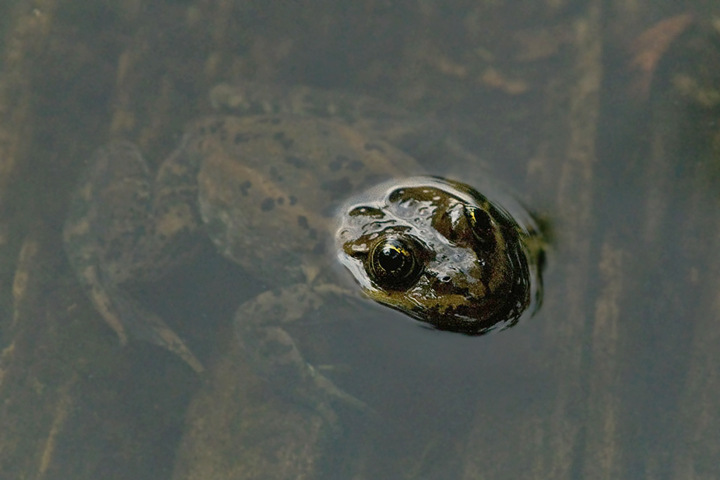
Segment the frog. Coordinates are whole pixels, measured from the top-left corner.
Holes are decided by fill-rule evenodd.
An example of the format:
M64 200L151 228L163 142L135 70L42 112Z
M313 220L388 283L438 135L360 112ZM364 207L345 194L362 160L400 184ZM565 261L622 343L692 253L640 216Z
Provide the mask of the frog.
M306 111L292 94L278 101L271 95L249 96L247 86L234 90L224 87L214 93L217 112L190 122L176 148L153 173L138 147L127 141L115 141L96 151L74 194L63 234L66 253L89 299L123 345L133 338L158 345L181 357L195 372L203 372L204 365L164 320L132 297L126 286L137 281L162 279L176 264L194 258L203 239L209 238L217 251L268 288L238 307L234 320L237 342L253 369L291 397L333 417L331 405L338 401L366 411L364 403L343 391L306 359L286 328L309 318L325 306L357 301L361 295L404 312L430 326L471 334L483 333L502 320L514 321L529 302L529 264L523 250L533 230L519 226L502 210L469 186L428 176L413 155L391 143L386 127L374 136L369 131L397 117L394 111L379 107L381 122L352 121L337 96L324 97L304 88L298 92L303 99L326 98L324 106ZM383 216L400 207L410 213L387 230L377 230ZM361 287L360 292L338 279L337 261L343 264ZM399 260L412 263L409 275L396 278L393 265ZM512 295L511 307L496 307L499 297ZM423 206L408 211L410 202ZM438 267L453 262L460 266ZM425 300L418 302L420 289Z
M533 300L542 300L537 268L542 263L543 247L538 242L537 227L518 223L510 213L467 184L439 177L417 176L383 183L347 201L341 210L336 238L336 249L339 261L350 271L368 298L402 312L432 328L472 335L482 335L498 328L514 326Z

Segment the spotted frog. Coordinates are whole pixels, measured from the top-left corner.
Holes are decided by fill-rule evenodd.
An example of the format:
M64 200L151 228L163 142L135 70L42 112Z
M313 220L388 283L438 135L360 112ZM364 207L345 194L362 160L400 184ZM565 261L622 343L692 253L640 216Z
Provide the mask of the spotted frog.
M176 353L199 373L204 366L162 319L129 295L125 285L138 280L161 278L174 263L192 256L204 235L211 239L218 252L267 286L267 290L238 307L235 322L238 340L253 368L296 398L316 406L339 400L362 406L307 363L285 326L310 317L321 308L359 296L336 279L339 270L331 267L339 259L357 280L366 296L438 328L473 334L483 333L499 322L515 320L530 302L535 260L527 246L535 233L531 225L520 225L509 215L466 184L425 176L406 177L423 171L414 158L387 141L388 128L375 135L341 114L336 97L327 97L324 107L309 112L298 107L318 98L312 90L302 90L304 102L249 96L247 88L234 90L224 86L220 91L222 113L190 123L177 149L152 174L138 148L124 141L98 149L74 196L63 234L67 254L95 308L124 344L130 337L149 341Z
M340 261L350 270L367 297L403 312L435 328L473 335L483 334L499 326L512 326L540 293L537 263L542 261L535 229L527 230L519 225L509 213L466 184L436 177L420 176L395 180L378 186L348 201L341 210L339 228L336 235L336 247Z

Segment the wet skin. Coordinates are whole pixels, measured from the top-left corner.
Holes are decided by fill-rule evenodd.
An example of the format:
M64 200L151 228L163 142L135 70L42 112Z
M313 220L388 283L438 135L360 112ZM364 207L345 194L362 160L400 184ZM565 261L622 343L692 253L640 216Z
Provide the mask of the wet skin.
M282 112L276 114L222 115L207 117L189 125L181 143L153 176L136 146L125 142L114 143L97 151L73 198L64 233L66 252L92 303L124 344L131 337L155 343L179 355L197 372L204 368L183 341L157 316L128 295L124 286L134 281L160 278L175 264L192 256L203 236L209 237L219 252L269 288L238 307L235 319L238 342L256 371L276 384L283 393L322 411L330 411L330 402L340 400L363 409L362 403L343 392L306 361L285 326L313 317L313 313L358 296L355 289L343 287L332 264L339 258L357 280L366 296L435 327L470 334L482 333L500 322L514 322L530 302L530 279L533 262L526 247L534 233L466 185L431 177L405 177L422 170L412 157L388 143L336 119Z
M533 234L523 228L506 212L472 188L459 182L424 176L393 181L379 186L351 200L343 207L341 221L336 240L340 260L352 273L368 297L405 313L436 328L474 335L485 333L499 324L505 325L514 324L531 302L533 258L528 258L527 241Z

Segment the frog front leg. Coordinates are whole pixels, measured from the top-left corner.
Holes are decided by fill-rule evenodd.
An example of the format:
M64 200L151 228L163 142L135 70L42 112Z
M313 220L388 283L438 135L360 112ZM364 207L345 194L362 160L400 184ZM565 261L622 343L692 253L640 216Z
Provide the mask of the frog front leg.
M124 291L123 284L130 281L150 279L161 276L171 264L176 263L179 252L191 252L196 242L197 216L191 209L190 198L197 198L197 187L182 181L194 167L193 161L180 149L164 163L156 179L153 178L141 154L135 146L126 142L118 142L97 150L72 200L69 215L64 228L65 250L81 284L95 307L123 344L131 337L157 344L178 355L197 371L202 371L202 365L183 342L160 317L144 308Z
M371 409L361 401L342 390L305 360L294 340L284 328L290 324L311 318L318 313L319 309L324 305L350 301L350 293L334 285L313 286L306 284L299 284L287 288L265 292L240 306L236 313L234 322L237 340L248 361L259 375L267 380L281 393L317 410L327 418L333 419L335 415L330 404L339 402L368 413L372 413Z

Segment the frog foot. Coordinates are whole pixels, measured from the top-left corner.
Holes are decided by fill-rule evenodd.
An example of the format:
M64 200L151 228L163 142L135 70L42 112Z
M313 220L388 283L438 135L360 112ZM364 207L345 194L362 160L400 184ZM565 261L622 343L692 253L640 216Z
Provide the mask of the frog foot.
M273 291L267 291L240 306L235 317L235 329L238 342L247 360L258 374L268 380L277 390L301 403L318 411L326 417L334 416L331 405L337 403L374 416L374 411L363 402L339 388L328 378L320 373L317 368L305 361L294 340L285 329L285 326L309 317L329 301L328 296L337 294L336 288L324 291L304 284Z
M311 364L307 364L311 376L314 381L315 387L324 393L326 396L365 414L374 417L378 415L376 411L360 400L337 387L331 380L319 373L317 371Z
M90 162L73 197L63 232L65 250L81 285L104 320L116 333L122 346L127 344L129 338L138 338L163 347L176 354L198 373L204 369L198 360L181 340L159 316L147 311L125 294L120 285L130 280L159 277L180 257L170 246L179 241L181 245L193 244L186 239L193 238L195 224L191 218L179 216L181 202L174 200L167 189L154 189L152 175L141 153L132 143L116 142L98 150ZM175 225L175 231L169 232L163 225ZM184 190L177 195L192 195ZM184 160L181 155L176 155L178 162ZM192 251L190 247L179 251Z
M125 303L123 309L126 314L124 315L125 323L133 337L160 346L175 354L180 358L197 373L202 373L204 369L203 365L173 330L157 315L141 307L138 303L131 300L120 297L116 297L116 303Z
M177 355L196 372L200 373L204 371L203 365L173 330L157 315L147 310L137 302L127 297L117 288L108 291L97 284L90 292L90 297L93 303L116 333L122 345L126 345L128 337L157 345Z

